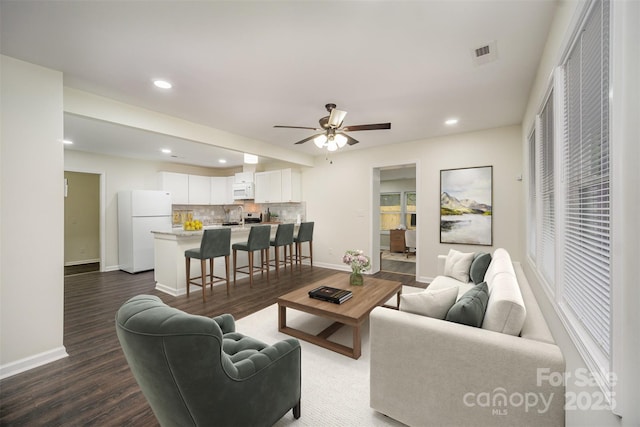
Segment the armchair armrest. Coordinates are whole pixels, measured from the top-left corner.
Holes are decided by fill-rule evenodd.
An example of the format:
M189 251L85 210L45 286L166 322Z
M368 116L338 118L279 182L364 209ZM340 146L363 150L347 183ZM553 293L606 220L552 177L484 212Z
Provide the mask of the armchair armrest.
M243 380L261 372L280 361L285 359L290 355L297 359L297 364L300 365L300 345L298 340L292 338L283 340L271 345L267 345L248 337L243 337L239 343L243 348L231 355L226 355L223 362L225 369L230 376L237 380Z
M372 408L409 425L455 425L459 426L538 425L564 425L564 385L551 385L542 372L564 372L565 364L561 351L556 345L526 339L437 319L377 307L370 314L371 355L370 378ZM509 400L512 396L530 399L526 405L516 406L517 399Z
M222 334L230 333L231 332L235 332L235 320L231 314L222 314L211 319L217 323L221 330Z

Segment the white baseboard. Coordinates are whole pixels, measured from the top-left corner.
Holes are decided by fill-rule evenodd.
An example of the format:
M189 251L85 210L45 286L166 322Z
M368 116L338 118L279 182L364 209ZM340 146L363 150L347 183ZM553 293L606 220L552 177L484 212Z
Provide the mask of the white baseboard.
M84 264L95 263L100 262L100 259L98 258L94 259L91 259L75 261L65 262L64 265L65 267L70 266L82 265Z
M101 271L105 272L116 271L120 269L120 266L118 265L114 265L116 266L108 266L106 267Z
M38 354L3 365L0 366L0 380L29 370L55 361L63 358L68 357L65 346L62 346L57 348Z

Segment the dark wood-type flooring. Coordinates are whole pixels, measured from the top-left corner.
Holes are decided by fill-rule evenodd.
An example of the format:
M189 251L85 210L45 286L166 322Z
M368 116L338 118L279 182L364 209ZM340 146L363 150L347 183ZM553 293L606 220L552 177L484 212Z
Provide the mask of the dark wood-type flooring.
M223 287L217 287L203 304L200 291L192 293L190 297L174 297L155 290L153 272L130 274L122 271L88 273L65 277L64 308L64 344L69 357L0 381L0 425L5 426L158 426L157 422L129 369L116 336L114 321L116 311L130 297L140 294L158 295L165 303L187 312L210 317L224 313L230 313L239 319L275 303L278 296L332 274L337 271L304 265L299 271L281 273L278 281L272 273L271 283L267 285L266 278L255 280L253 289L249 288L248 278L237 282L236 288L231 287L231 294L227 296ZM398 281L410 286L426 287L410 276L381 272L374 277Z

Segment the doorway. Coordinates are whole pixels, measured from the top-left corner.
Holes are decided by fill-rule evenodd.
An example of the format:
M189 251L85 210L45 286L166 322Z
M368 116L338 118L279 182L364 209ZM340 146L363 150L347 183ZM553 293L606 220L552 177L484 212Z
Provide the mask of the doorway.
M64 171L65 187L64 212L64 276L97 271L101 271L101 217L100 212L101 206L101 175L93 173Z
M379 259L374 263L375 271L380 271L411 275L417 278L417 234L418 220L417 201L418 193L416 177L417 164L405 164L373 168L373 179L374 183L372 195L373 205L372 212L374 217L372 221L372 246L375 252L380 254Z

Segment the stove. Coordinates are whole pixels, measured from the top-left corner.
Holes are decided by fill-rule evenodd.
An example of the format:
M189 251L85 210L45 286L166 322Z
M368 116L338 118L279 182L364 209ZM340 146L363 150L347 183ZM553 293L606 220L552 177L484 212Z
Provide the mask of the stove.
M262 221L262 214L246 213L244 220L245 224L252 223L261 223Z

